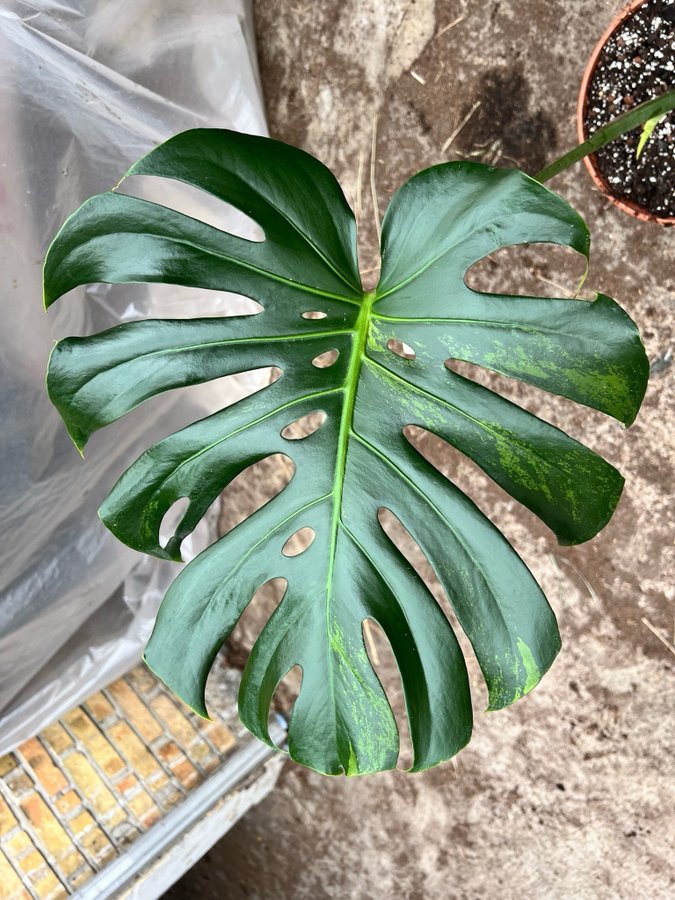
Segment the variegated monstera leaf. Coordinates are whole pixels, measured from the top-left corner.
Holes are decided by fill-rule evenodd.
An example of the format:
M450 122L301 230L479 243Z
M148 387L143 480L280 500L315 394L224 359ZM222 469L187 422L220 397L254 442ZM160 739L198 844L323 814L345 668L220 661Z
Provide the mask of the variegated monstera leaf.
M417 771L453 756L471 737L472 715L466 665L453 631L439 605L377 521L383 507L396 515L428 557L476 654L489 690L490 709L503 708L535 687L560 648L555 618L539 586L512 547L469 498L424 459L402 432L411 424L431 431L465 454L511 495L541 518L565 545L588 540L608 522L622 490L623 477L602 458L556 428L443 364L450 358L468 361L602 411L629 425L637 413L647 382L647 360L635 325L613 300L600 294L593 302L480 293L466 286L466 273L474 263L502 246L549 241L588 255L590 235L581 217L563 200L521 172L465 162L449 162L418 173L393 196L382 227L382 275L376 291L364 293L358 273L355 219L332 173L310 155L276 141L219 130L197 130L178 135L144 157L128 173L174 178L228 201L260 224L265 241L249 242L155 203L114 192L92 197L66 222L52 244L45 265L46 304L85 282L161 282L235 292L257 300L264 311L248 316L131 322L90 337L67 338L56 346L49 365L48 390L79 449L94 432L161 392L264 366L279 367L282 376L264 389L152 445L123 475L100 510L104 523L125 544L156 557L180 559L180 545L228 483L248 466L272 454L285 453L295 462L294 478L281 493L188 564L167 592L145 655L149 665L190 707L205 715L204 686L213 660L255 591L274 576L287 579L286 594L257 639L244 670L240 694L240 718L265 742L270 702L281 679L297 664L303 682L288 730L291 757L321 772L356 774L395 767L399 744L395 719L363 645L363 620L377 621L390 643L401 674ZM160 545L159 523L179 497L190 502L167 546ZM288 423L321 410L325 423L302 441L288 439ZM281 553L290 536L304 527L315 533L310 547L295 557ZM392 340L409 345L413 359L390 350ZM338 353L332 366L312 365L331 350Z

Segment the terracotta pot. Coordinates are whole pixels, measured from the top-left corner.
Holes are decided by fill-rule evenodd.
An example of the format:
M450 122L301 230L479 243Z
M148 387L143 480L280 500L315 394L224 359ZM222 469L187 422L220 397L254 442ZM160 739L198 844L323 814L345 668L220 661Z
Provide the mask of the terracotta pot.
M596 67L600 55L607 41L613 34L646 0L634 0L620 12L599 40L592 53L587 64L581 84L577 107L577 129L578 139L580 143L587 139L584 122L586 112L588 87ZM622 211L644 221L655 222L662 225L675 225L675 217L659 217L630 200L618 197L614 194L612 189L598 168L595 154L584 157L584 163L595 184L604 195Z

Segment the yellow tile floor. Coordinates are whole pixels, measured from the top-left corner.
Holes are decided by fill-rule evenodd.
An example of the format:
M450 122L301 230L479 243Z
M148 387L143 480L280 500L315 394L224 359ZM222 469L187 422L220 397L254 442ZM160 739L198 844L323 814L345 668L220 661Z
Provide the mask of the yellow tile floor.
M223 758L238 742L223 720L203 721L179 702L144 666L139 666L5 756L0 758L0 900L55 900L69 896L164 815L183 796L222 763Z

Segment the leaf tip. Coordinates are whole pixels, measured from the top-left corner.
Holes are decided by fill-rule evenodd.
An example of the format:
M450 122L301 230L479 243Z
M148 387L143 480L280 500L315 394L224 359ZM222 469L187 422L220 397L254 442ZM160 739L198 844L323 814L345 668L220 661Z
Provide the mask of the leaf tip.
M152 635L150 640L142 657L142 661L153 675L173 693L194 713L201 718L208 721L212 721L206 706L205 699L203 695L198 699L193 698L192 703L174 687L173 687L165 680L149 658L150 654L149 647L152 640Z
M42 272L42 299L44 311L47 311L54 302L58 299L58 295L52 291L49 282L49 273L48 269L49 263L49 258L53 243L48 250L43 263Z
M554 626L545 647L533 650L522 638L518 638L508 666L515 677L506 680L502 677L488 682L488 705L484 712L489 713L504 709L528 694L538 686L556 658L561 648L561 641L558 629Z
M64 419L69 436L72 442L82 459L85 458L84 450L88 441L89 434L88 436L73 426L73 424Z

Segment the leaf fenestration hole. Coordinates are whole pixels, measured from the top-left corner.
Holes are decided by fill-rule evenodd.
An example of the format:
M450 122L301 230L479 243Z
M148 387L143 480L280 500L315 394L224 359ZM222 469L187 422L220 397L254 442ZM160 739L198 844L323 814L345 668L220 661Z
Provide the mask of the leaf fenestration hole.
M300 440L305 438L316 432L324 423L328 415L323 410L317 410L300 417L286 426L281 432L281 436L287 440Z
M323 319L327 317L327 313L320 311L306 311L301 314L302 318L310 320L313 319Z
M253 218L232 205L213 196L201 188L161 176L151 175L135 175L125 179L117 188L117 192L145 199L171 208L227 233L245 240L257 243L265 240L264 230Z
M513 380L506 376L502 376L484 365L475 364L455 357L450 357L444 361L445 368L454 373L477 382L501 393L509 394L509 385L512 389L511 396L517 403L516 393L523 390L524 382L520 382L515 386L516 392L512 391L514 387ZM534 396L540 396L536 387L529 388L534 392ZM525 385L525 391L529 386Z
M412 446L419 450L418 444L423 440L425 435L431 435L431 432L429 432L417 425L408 425L403 428L403 434Z
M91 288L91 296L100 300L104 308L112 310L125 322L149 318L188 319L198 314L199 318L225 318L233 316L255 316L264 312L264 307L259 303L243 295L234 292L154 282L142 285L97 285Z
M597 452L602 452L602 445L599 430L606 419L603 413L589 408L585 409L585 419L584 432L579 434L578 404L573 400L560 396L551 394L543 395L540 387L491 369L486 365L481 365L451 357L443 361L447 370L486 387L506 399L530 412L585 443Z
M474 263L463 278L466 286L475 291L516 296L532 296L558 298L573 297L584 271L585 263L582 255L569 247L550 243L506 246L498 249Z
M416 359L416 352L406 343L397 339L389 339L387 342L387 348L392 352L404 359Z
M318 368L327 368L333 365L338 358L340 352L336 349L331 349L316 356L312 361L312 365Z
M471 642L462 629L451 601L439 580L433 565L420 545L396 514L384 506L378 510L378 522L389 539L415 570L419 577L433 597L448 621L460 645L464 658L477 676L471 683L472 689L481 692L485 691L485 681L478 675L479 669ZM436 438L437 436L418 428L420 435Z
M393 713L399 735L399 747L398 766L404 769L412 765L413 753L406 708L405 697L401 677L393 650L387 636L379 624L373 618L367 618L362 621L362 636L369 660L382 686Z
M277 685L272 698L271 707L272 711L280 712L289 723L291 720L295 703L302 688L303 670L299 664L294 664Z
M295 557L306 551L311 545L316 537L316 532L310 526L306 526L299 529L287 539L282 548L282 554L287 557Z
M461 374L459 365L461 361L455 358L451 357L444 361L444 366L450 371L456 372Z
M253 594L249 602L244 609L233 630L223 645L223 655L229 668L243 670L252 647L266 623L276 610L286 595L288 588L288 580L282 577L275 577L261 584Z
M222 495L221 516L219 522L219 530L221 535L226 533L243 521L279 494L290 482L295 473L295 462L284 454L277 453L257 461L239 473L227 486Z
M403 430L403 434L411 445L426 461L464 493L468 495L481 510L489 513L489 517L503 532L507 539L512 543L518 540L517 534L514 530L515 524L507 514L511 499L506 491L501 487L475 462L444 439L433 432L416 426L406 426Z
M454 482L458 469L465 463L482 474L484 481L488 478L476 464L471 461L458 450L434 433L418 426L408 425L403 428L403 435L419 454L435 468L447 477L452 477Z
M413 567L427 587L434 593L436 589L441 590L430 564L420 547L398 517L389 508L381 507L378 511L378 522L387 536Z
M159 543L160 547L165 548L174 534L179 524L184 517L190 505L191 501L190 497L180 497L174 501L165 513L161 520L159 532Z

